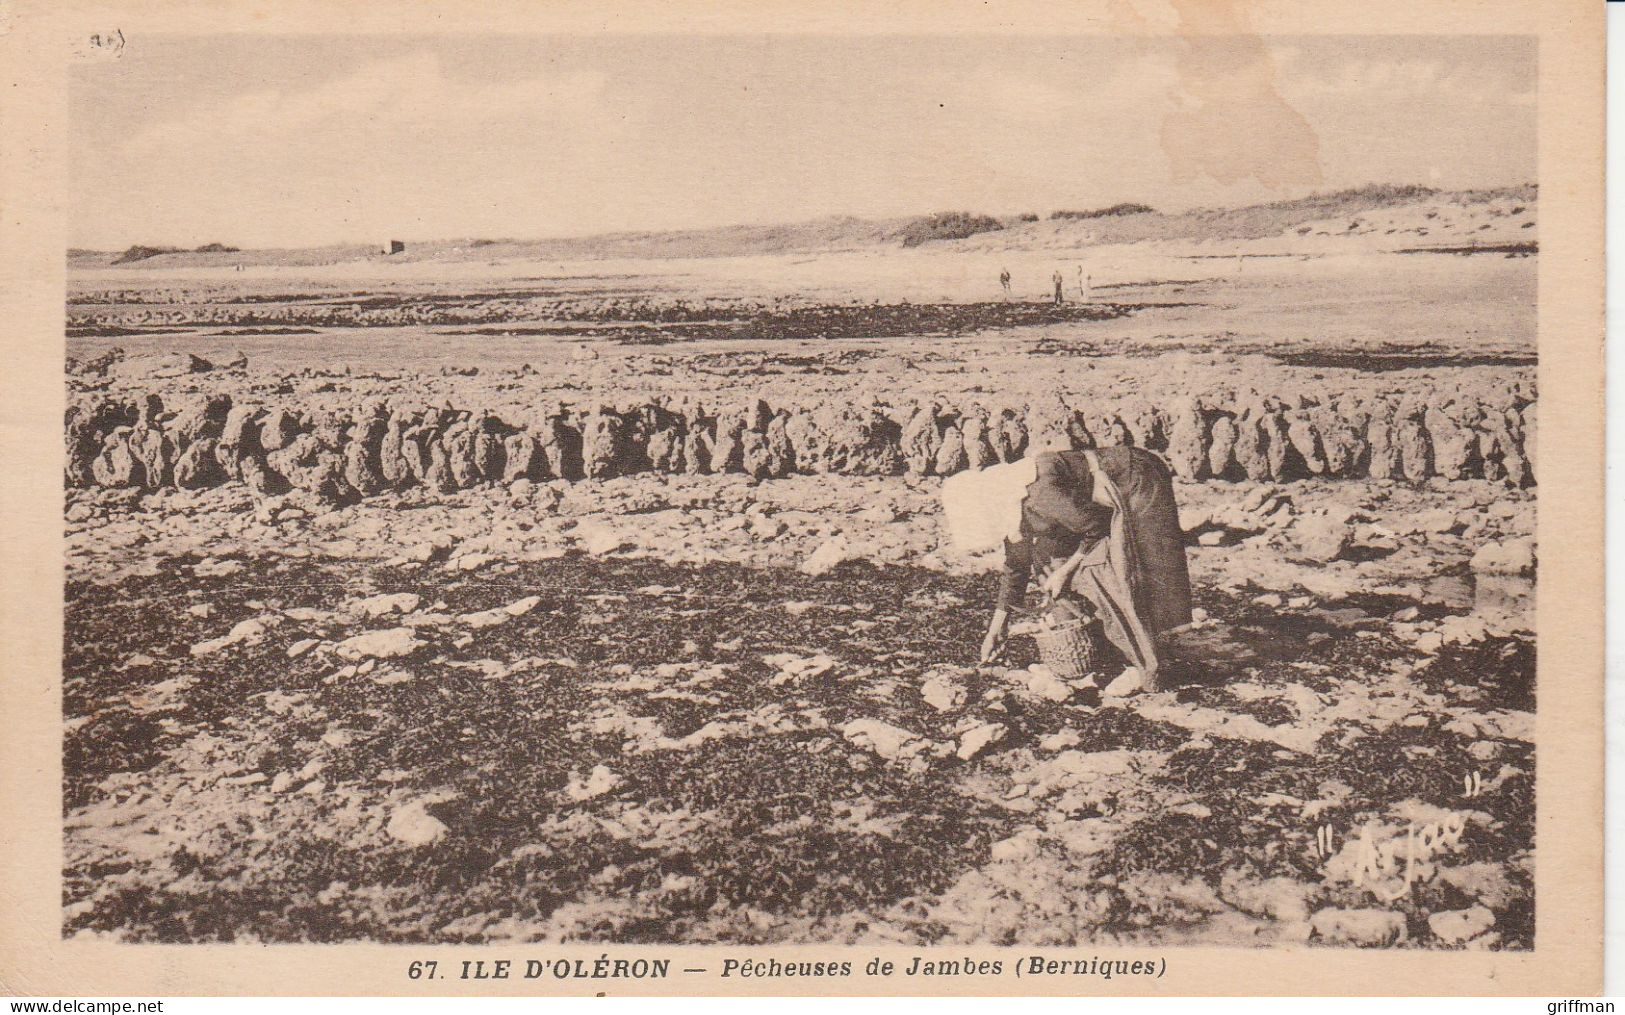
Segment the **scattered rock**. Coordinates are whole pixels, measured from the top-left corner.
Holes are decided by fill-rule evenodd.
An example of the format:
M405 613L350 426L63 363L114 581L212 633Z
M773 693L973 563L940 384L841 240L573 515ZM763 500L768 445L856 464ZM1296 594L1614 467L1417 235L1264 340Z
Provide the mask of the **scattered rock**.
M1327 514L1311 514L1300 517L1295 524L1293 531L1298 547L1307 558L1328 563L1339 558L1351 547L1353 540L1353 530L1349 523Z
M425 802L419 801L405 805L394 812L386 825L386 831L392 838L412 846L421 846L435 843L449 831L446 825L427 811Z
M1131 696L1143 690L1144 682L1143 675L1137 667L1128 667L1117 677L1112 680L1101 692L1103 697L1114 698Z
M1004 725L996 723L985 723L975 727L961 736L956 754L959 759L967 761L972 760L988 748L1002 741L1008 732Z
M409 627L398 627L369 632L349 638L337 644L334 651L342 658L355 661L371 658L395 658L405 656L415 651L426 643L416 637L414 629Z
M946 675L938 673L932 675L921 684L920 692L923 700L939 711L950 711L962 706L966 700L967 692L964 686Z
M1495 925L1495 918L1492 911L1480 904L1463 910L1435 912L1428 917L1429 928L1436 937L1449 944L1460 944L1483 934Z
M530 596L514 601L501 609L511 616L517 617L528 613L541 603L541 596Z
M360 600L350 604L350 609L357 614L370 618L374 618L394 613L406 614L417 610L422 598L418 594L404 592L400 593L380 595Z
M267 630L267 624L259 619L250 619L238 623L226 635L192 645L190 652L194 656L204 656L238 644L257 642L263 638Z
M572 779L565 789L566 795L573 801L580 802L601 796L620 786L623 780L605 765L596 765L586 778L577 777Z
M414 544L406 549L404 556L408 560L425 564L447 559L450 555L452 543L448 541L425 541Z
M1439 534L1458 534L1467 528L1467 522L1459 517L1455 512L1447 508L1437 508L1419 512L1408 519L1406 528L1415 532Z
M1057 733L1048 735L1040 739L1039 746L1042 750L1053 752L1062 751L1068 748L1076 746L1081 743L1081 737L1075 730L1068 728Z
M1487 543L1474 554L1470 562L1471 569L1476 572L1493 574L1534 575L1536 566L1534 537L1524 537L1505 541Z
M849 558L851 551L850 545L844 536L835 536L825 541L807 558L801 563L798 569L802 574L815 577L824 575Z
M994 861L1013 863L1024 863L1037 858L1040 838L1040 833L1035 829L1030 829L1019 834L993 844L990 850L990 858Z
M841 729L842 734L849 742L862 749L868 750L889 761L905 761L919 757L931 746L929 741L912 732L877 719L858 719L847 723Z
M596 522L582 522L574 532L585 551L595 556L604 556L632 546L633 542L627 535L608 523Z
M1313 608L1306 611L1306 616L1322 622L1331 627L1341 630L1352 630L1372 623L1374 618L1361 609L1352 607L1337 609Z
M514 619L514 615L509 613L506 609L500 607L482 611L460 615L457 620L465 626L480 629L499 625Z
M783 521L777 518L763 515L755 515L749 519L747 529L754 538L765 541L773 539L784 533L787 527Z
M1071 698L1074 690L1071 686L1057 677L1046 667L1035 666L1028 671L1025 686L1030 693L1041 698L1058 703L1064 702Z
M1073 782L1130 774L1141 759L1139 753L1128 750L1097 751L1067 750L1057 755L1047 764L1054 772L1061 773Z
M1503 864L1481 861L1450 867L1439 868L1438 880L1461 891L1474 899L1484 907L1502 909L1521 895L1506 873L1507 868Z
M1316 911L1310 919L1313 933L1327 943L1350 944L1365 947L1377 947L1390 945L1405 939L1407 930L1406 918L1403 913L1377 909L1347 909L1329 908Z
M777 674L769 680L769 686L781 686L792 683L796 683L820 676L836 667L836 660L822 653L805 657L789 653L782 653L763 657L764 662L778 670Z
M295 641L287 650L287 658L292 659L299 658L320 644L320 639L310 638Z
M192 567L194 574L201 577L226 577L243 571L246 566L242 560L206 558Z
M1230 870L1221 878L1220 895L1225 901L1246 912L1283 922L1296 923L1309 919L1308 899L1315 886L1287 877L1270 877L1259 880L1239 870Z

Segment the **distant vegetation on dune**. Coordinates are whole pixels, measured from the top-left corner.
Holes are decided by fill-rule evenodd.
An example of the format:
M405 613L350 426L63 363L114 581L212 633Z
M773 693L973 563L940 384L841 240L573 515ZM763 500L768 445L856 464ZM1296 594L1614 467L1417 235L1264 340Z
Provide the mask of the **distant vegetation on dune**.
M132 245L109 263L116 264L123 264L146 260L163 255L189 253L182 248L167 246ZM189 252L207 254L240 252L240 248L213 242L198 246ZM81 257L90 252L79 250L69 250L70 258Z
M930 241L960 239L985 232L1002 230L1004 226L992 217L962 212L937 213L911 222L899 233L903 247L913 247Z
M123 264L146 260L159 255L176 253L180 252L180 248L168 246L148 246L139 244L131 246L110 263L115 264Z
M1346 219L1405 206L1438 206L1439 210L1509 200L1533 206L1539 197L1535 185L1468 191L1442 191L1423 186L1372 185L1235 208L1202 208L1181 212L1160 212L1139 204L1121 204L1095 211L1053 213L1048 220L999 237L1015 248L1027 243L1044 247L1112 245L1154 241L1234 241L1260 239L1301 231L1306 224L1328 220ZM972 242L987 245L987 237Z
M1076 219L1094 219L1128 215L1151 214L1156 210L1147 205L1132 203L1120 203L1104 208L1084 211L1058 210L1049 215L1052 220Z
M524 240L480 238L407 243L405 251L389 256L389 262L437 260L570 260L725 257L828 252L880 246L913 247L960 240L978 249L1106 245L1162 240L1248 240L1283 235L1310 223L1410 205L1465 206L1508 200L1534 205L1539 195L1534 184L1488 190L1444 191L1417 185L1372 185L1235 208L1206 208L1166 213L1141 203L1125 202L1090 210L1054 210L1045 220L1032 212L1003 218L960 210L909 218L873 219L839 216L800 223L649 232L627 232L575 238ZM69 266L81 268L137 264L146 267L208 266L228 264L310 266L383 258L377 245L338 245L318 248L243 251L215 242L190 250L160 245L135 245L119 253L70 249Z

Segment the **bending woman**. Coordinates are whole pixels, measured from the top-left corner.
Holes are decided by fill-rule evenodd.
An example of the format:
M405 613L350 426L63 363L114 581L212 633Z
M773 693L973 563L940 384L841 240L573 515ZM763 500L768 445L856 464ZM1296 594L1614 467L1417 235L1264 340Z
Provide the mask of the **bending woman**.
M1170 469L1157 455L1139 447L1114 447L1095 450L1039 452L1023 460L950 477L943 485L944 514L950 536L959 550L977 552L1003 545L1004 559L998 602L981 649L983 661L991 661L1005 642L1010 608L1024 597L1029 581L1036 578L1050 600L1100 618L1106 637L1143 676L1146 689L1158 689L1158 635L1191 621L1191 592Z

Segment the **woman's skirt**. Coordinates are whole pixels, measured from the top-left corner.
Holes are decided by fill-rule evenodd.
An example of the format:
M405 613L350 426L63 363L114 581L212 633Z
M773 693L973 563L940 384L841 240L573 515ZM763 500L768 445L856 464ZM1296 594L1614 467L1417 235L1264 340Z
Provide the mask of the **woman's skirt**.
M1091 549L1071 582L1070 591L1088 601L1103 624L1105 635L1132 665L1140 669L1148 689L1156 689L1160 666L1156 636L1191 621L1191 592L1171 474L1165 464L1155 455L1140 448L1110 448L1088 453L1096 481L1113 508L1112 532Z

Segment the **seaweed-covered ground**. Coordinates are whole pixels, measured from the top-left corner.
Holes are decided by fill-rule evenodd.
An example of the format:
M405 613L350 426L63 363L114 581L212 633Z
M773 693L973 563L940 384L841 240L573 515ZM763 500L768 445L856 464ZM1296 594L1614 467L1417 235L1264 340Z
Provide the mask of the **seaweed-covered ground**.
M65 659L65 932L148 941L288 941L1173 942L1532 947L1534 645L1519 616L1522 579L1487 574L1532 527L1532 499L1488 484L1299 483L1269 488L1183 484L1200 619L1178 639L1174 689L1120 699L1045 673L1022 636L1001 666L974 665L993 578L936 552L933 481L692 477L470 491L338 508L258 503L244 492L72 495ZM1331 560L1308 560L1296 532L1340 501L1351 542Z
M1470 446L1448 427L1440 475L1423 483L1306 477L1282 483L1178 482L1200 615L1172 647L1175 687L1152 694L1108 696L1115 673L1069 683L1035 665L1032 640L1016 634L1001 666L974 665L994 586L983 562L954 561L939 548L936 477L635 474L584 482L482 479L452 494L414 487L339 507L302 492L128 488L129 470L68 494L64 731L64 933L154 941L658 941L1054 944L1122 942L1532 948L1535 495L1454 466L1500 446ZM1036 398L1242 401L1329 392L1375 402L1422 390L1443 405L1534 382L1537 257L1395 253L1395 248L1534 244L1533 192L1323 209L1286 224L1275 211L1218 234L1205 211L1194 236L1129 222L1036 223L914 249L867 247L739 256L576 261L506 245L337 262L238 255L163 255L131 266L88 255L69 258L69 397L186 406L218 394L310 412L451 405L524 420L539 407L690 398L704 404L1033 403ZM1538 470L1531 405L1519 441Z

